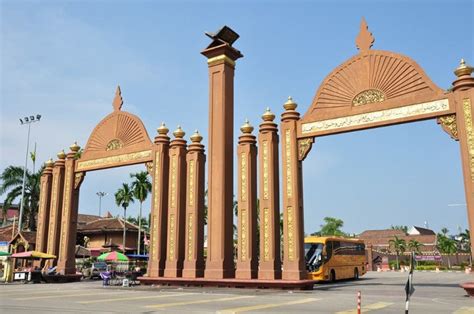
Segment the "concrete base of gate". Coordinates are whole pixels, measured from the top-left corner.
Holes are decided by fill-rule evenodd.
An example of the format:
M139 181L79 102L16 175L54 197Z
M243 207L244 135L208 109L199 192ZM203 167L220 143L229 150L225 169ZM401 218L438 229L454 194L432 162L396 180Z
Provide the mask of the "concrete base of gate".
M310 280L299 280L295 281L285 280L261 280L255 279L251 280L233 279L217 279L195 278L175 278L153 277L139 277L138 279L142 285L148 285L177 286L196 286L238 288L259 288L266 289L264 288L281 289L304 290L312 290L316 281Z
M43 279L48 283L59 283L76 282L80 281L82 277L82 274L71 274L69 275L43 275Z

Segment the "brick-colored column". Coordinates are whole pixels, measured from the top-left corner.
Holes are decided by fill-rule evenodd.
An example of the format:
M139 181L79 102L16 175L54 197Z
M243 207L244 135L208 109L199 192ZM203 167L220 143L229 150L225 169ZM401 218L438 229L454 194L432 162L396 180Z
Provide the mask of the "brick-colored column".
M186 180L186 142L183 138L185 133L178 125L178 129L173 132L175 138L171 142L169 152L170 163L168 208L167 251L166 265L163 276L172 278L181 277L183 268L185 236L184 232L185 230Z
M257 156L256 139L252 132L254 128L247 121L241 128L242 133L239 138L238 153L238 227L238 252L236 268L236 278L241 279L252 279L257 278L258 265L257 248L257 180L256 176L257 170Z
M285 111L281 116L282 158L283 211L283 233L284 239L283 243L284 247L283 252L283 269L282 278L285 280L299 280L306 279L306 271L304 255L304 221L302 181L302 163L298 159L297 136L297 122L299 119L300 115L296 110L297 104L289 97L288 101L284 104Z
M163 123L157 130L158 134L155 138L154 142L155 144L152 176L153 182L151 208L150 248L149 256L148 269L147 273L149 277L162 277L164 273L166 257L167 241L168 198L169 162L169 143L170 139L167 135L169 130Z
M82 173L75 173L76 161L75 156L80 148L75 142L70 148L71 149L66 158L65 167L64 186L62 212L61 223L61 228L60 245L57 272L64 275L76 274L75 259L75 249L77 234L77 220L78 212L79 186L84 174Z
M259 137L259 196L260 204L260 252L259 279L271 280L274 279L281 279L280 229L279 183L278 132L277 124L274 123L275 116L268 108L262 117L264 121L260 126Z
M205 165L206 157L204 153L204 145L201 144L202 136L196 131L190 138L192 142L188 147L188 152L186 157L187 165L186 221L185 242L185 251L183 271L183 277L194 278L203 277L204 273L204 204L205 182Z
M471 75L474 69L466 64L463 59L460 65L455 71L457 78L453 83L453 88L456 104L456 122L461 153L462 165L467 207L467 214L471 239L471 251L474 252L474 113L473 109L474 105L474 79Z
M52 178L52 174L54 163L55 162L51 159L45 163L45 167L42 174L40 181L40 196L38 213L37 224L35 251L46 252L47 250L47 243L49 224L49 218L51 198Z
M66 155L64 151L59 152L57 155L58 159L54 164L52 175L51 201L50 208L47 248L47 253L59 257L59 249L61 225L64 180L65 161ZM57 265L57 259L52 260L48 260L47 263L49 266L53 266Z
M231 278L235 275L233 255L233 144L234 109L233 98L235 60L242 57L241 53L223 40L217 38L201 53L208 58L209 80L209 142L208 191L208 241L205 277L210 279Z

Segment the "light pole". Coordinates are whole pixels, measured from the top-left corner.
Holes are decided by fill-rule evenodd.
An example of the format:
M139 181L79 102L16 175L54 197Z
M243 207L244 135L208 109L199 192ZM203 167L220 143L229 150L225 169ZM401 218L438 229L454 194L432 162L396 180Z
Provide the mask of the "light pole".
M28 126L28 130L27 145L25 163L23 177L22 188L21 201L19 217L18 230L19 234L20 233L22 229L22 223L24 204L24 198L25 188L26 178L27 166L29 151L29 142L30 136L31 124L35 122L39 122L41 118L41 114L37 114L35 118L35 116L25 117L23 119L19 119L21 123L21 125L23 125L27 124Z
M97 192L96 195L99 196L99 217L101 217L101 201L102 197L106 196L108 194L105 192Z

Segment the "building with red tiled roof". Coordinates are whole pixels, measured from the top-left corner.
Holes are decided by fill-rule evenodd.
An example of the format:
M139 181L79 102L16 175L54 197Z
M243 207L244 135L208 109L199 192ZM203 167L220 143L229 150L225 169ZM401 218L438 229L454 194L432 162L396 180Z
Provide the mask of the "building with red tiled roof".
M358 238L363 239L366 246L372 245L373 249L377 251L386 252L390 251L390 241L397 237L406 241L407 245L411 240L415 240L423 244L420 249L423 252L431 252L436 251L437 239L435 232L429 229L414 226L409 229L407 234L402 230L394 229L372 230L367 230L358 235Z
M127 250L132 251L136 250L137 248L138 226L131 223L120 218L101 218L89 222L83 225L77 230L78 234L78 239L84 241L84 237L88 238L87 248L93 251L99 251L106 247L122 247L124 223L126 227L126 238L125 245Z

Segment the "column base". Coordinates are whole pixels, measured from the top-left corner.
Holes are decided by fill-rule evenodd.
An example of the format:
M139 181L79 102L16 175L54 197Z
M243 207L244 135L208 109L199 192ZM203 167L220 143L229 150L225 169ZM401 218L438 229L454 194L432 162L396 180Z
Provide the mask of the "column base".
M282 274L282 279L285 280L303 280L307 279L307 273L304 271L300 271L296 270L296 271L289 270L287 271L283 271Z
M164 275L164 266L160 267L159 263L155 262L153 264L153 262L148 265L148 267L147 272L149 277L163 277Z
M257 277L257 270L245 269L237 269L235 273L235 278L238 279L256 279Z
M282 279L282 275L281 271L273 270L260 270L258 273L258 279L261 280L277 280Z
M204 277L204 269L202 265L198 265L197 261L184 261L183 268L182 276L186 278L195 278Z
M208 279L219 279L234 278L235 276L235 270L233 269L205 269L204 277Z
M166 265L164 272L164 277L171 278L173 278L182 277L182 273L183 271L182 267L179 262L167 262Z

